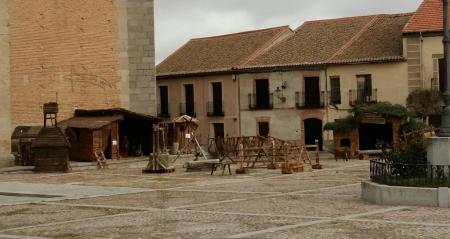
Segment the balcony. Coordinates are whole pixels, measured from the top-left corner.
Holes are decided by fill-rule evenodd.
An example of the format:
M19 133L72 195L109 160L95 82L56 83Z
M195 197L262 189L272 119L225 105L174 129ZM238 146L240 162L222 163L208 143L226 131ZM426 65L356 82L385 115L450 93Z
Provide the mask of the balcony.
M374 90L350 90L349 93L349 104L352 106L360 104L366 104L377 103L377 89L372 89Z
M169 107L168 105L162 106L160 105L162 104L158 104L157 107L157 116L160 118L170 118Z
M195 103L193 104L180 103L180 115L187 115L192 117L196 117L195 107Z
M319 91L317 92L306 92L308 93L302 92L296 92L296 107L300 109L306 109L323 108L325 105L325 91Z
M225 116L224 109L224 102L218 102L210 101L212 102L207 102L207 116L210 117L220 117Z
M326 92L328 100L328 103L331 105L336 105L341 104L341 93L342 92L338 91L333 94L331 91L327 91L329 92Z
M270 93L265 95L255 94L248 94L249 109L254 110L260 110L269 109L273 109L273 93Z

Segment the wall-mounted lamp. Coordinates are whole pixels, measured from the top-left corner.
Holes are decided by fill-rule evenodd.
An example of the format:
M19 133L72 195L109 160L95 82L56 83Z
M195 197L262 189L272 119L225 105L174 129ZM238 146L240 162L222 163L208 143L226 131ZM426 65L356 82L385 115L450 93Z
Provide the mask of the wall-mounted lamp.
M281 85L281 87L276 87L275 91L276 95L280 100L282 102L286 102L286 98L283 94L283 90L287 88L287 82L285 81L283 81Z
M233 82L236 82L237 78L236 74L232 74L232 78Z

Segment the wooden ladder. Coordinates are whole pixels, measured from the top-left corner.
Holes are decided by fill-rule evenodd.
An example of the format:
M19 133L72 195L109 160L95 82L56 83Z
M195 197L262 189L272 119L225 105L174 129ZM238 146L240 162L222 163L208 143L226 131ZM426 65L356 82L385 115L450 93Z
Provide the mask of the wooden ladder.
M95 157L97 161L97 167L101 169L104 169L107 165L106 157L105 156L103 152L101 152L99 156L97 153L98 152L94 152Z

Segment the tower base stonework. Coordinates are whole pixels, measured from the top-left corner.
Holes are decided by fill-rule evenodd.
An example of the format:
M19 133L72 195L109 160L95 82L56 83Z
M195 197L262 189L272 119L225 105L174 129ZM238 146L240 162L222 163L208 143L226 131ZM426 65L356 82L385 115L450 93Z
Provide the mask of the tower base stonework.
M15 127L20 125L29 126L42 125L42 103L57 100L61 107L59 116L61 120L72 117L75 109L94 109L121 108L144 114L156 115L156 93L154 35L154 15L153 0L106 0L84 1L81 8L79 0L54 1L50 0L31 1L13 0L0 0L0 167L8 165L12 162L11 150L11 134Z
M12 129L11 125L10 102L10 48L9 25L8 5L8 1L0 1L0 73L0 167L3 166L8 165L12 163L12 157L10 153L10 147L11 145L10 140Z
M117 0L118 19L119 55L121 82L121 96L120 96L122 107L140 113L152 115L156 115L156 89L155 66L154 22L154 13L153 0Z
M428 162L432 165L450 165L450 137L433 137L429 139L428 143L427 154Z

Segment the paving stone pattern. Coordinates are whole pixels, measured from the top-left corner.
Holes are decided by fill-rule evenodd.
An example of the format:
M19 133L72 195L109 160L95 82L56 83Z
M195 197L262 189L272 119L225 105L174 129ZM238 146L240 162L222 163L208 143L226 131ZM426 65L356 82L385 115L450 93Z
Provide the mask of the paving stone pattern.
M348 162L323 160L324 169L283 176L279 170L255 169L246 175L212 176L207 172L186 173L180 165L174 174L157 175L141 174L140 169L145 166L145 162L135 162L120 169L91 170L64 174L43 174L21 173L0 174L0 221L0 238L168 238L273 238L277 239L308 238L450 238L450 209L403 206L383 206L367 203L360 199L360 182L368 178L368 162L356 160ZM57 198L46 198L42 196L57 194ZM29 194L24 196L19 193Z

